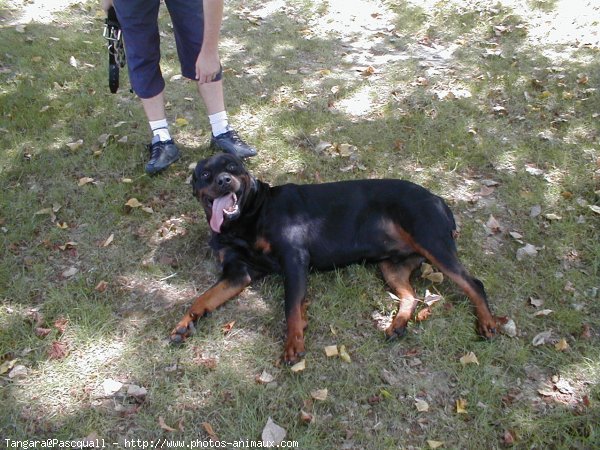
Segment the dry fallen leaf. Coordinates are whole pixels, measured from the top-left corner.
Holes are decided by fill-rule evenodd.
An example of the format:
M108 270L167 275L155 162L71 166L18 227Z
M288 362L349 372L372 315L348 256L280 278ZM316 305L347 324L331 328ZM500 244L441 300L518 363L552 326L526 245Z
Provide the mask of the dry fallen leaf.
M498 220L492 215L491 215L486 223L486 227L492 235L493 234L497 234L502 232L502 228Z
M111 396L115 394L123 387L123 383L120 382L115 380L109 379L105 379L102 384L102 389L105 396Z
M534 315L535 317L540 316L547 316L553 313L554 311L550 309L546 309L535 312Z
M108 287L108 282L102 280L96 285L95 290L100 293L101 293L105 292Z
M328 393L328 389L326 388L324 389L319 389L311 391L311 397L316 400L323 401L327 400Z
M444 446L445 443L441 441L431 440L427 440L427 445L428 443L429 448L434 449L440 448L440 447Z
M138 208L144 205L135 198L132 198L128 200L125 205L131 208Z
M331 357L336 356L339 354L338 350L337 345L330 345L332 346L328 346L324 347L324 350L327 357Z
M300 420L302 423L309 424L314 422L314 415L308 412L306 412L303 410L301 410L300 413Z
M107 247L113 242L114 238L114 234L112 234L102 243L101 247Z
M71 151L75 151L82 147L84 141L81 139L78 140L70 143L67 143L66 145Z
M537 247L531 244L527 244L523 247L518 249L516 255L517 260L521 261L527 257L534 257L538 254Z
M296 373L305 370L306 366L305 360L304 359L299 362L293 365L290 369L292 372Z
M456 412L459 414L467 414L467 410L466 408L467 404L467 400L460 398L456 400Z
M219 441L218 437L214 431L214 430L210 423L206 422L202 422L202 427L209 437L210 440L215 442Z
M127 386L127 396L132 397L142 398L146 396L147 394L147 389L133 384L131 384Z
M166 424L164 418L161 416L159 416L159 424L160 428L166 431L173 432L177 431L177 430L171 427Z
M175 121L175 126L179 127L183 127L188 125L189 123L187 119L179 117Z
M63 278L70 278L77 274L79 271L77 268L73 267L70 268L63 271L62 274L61 274Z
M4 374L10 371L15 365L18 360L19 359L11 359L13 360L8 360L3 362L0 366L0 375Z
M284 439L287 433L285 429L278 425L269 417L267 422L265 426L262 431L261 437L263 446L267 446L271 447L278 446Z
M434 283L442 283L444 279L444 275L440 272L434 272L429 274L425 277L425 278L433 282Z
M424 400L417 398L415 398L415 406L418 412L428 412L429 410L429 403Z
M274 381L275 377L264 370L261 374L256 376L256 381L260 384L266 384L270 383Z
M529 300L530 304L535 307L540 307L544 304L544 300L540 299L537 299L533 297L530 297Z
M23 377L27 375L28 371L28 369L23 365L17 365L12 368L8 374L8 377L11 379Z
M349 354L347 352L345 345L341 345L339 349L339 355L342 360L348 363L351 363L351 359Z
M479 362L474 352L468 352L470 353L466 354L460 358L460 361L463 366L465 366L468 364L475 364L479 365Z
M510 337L516 337L518 333L517 334L517 329L516 324L513 319L507 318L505 323L501 324L501 332L505 334Z
M559 351L565 351L569 349L569 345L566 339L562 338L555 344L555 349Z
M236 322L235 320L233 321L231 321L222 326L222 332L226 335L231 332Z
M552 336L552 332L550 331L546 331L538 334L533 338L532 343L533 346L539 346L544 344L548 342Z
M81 177L78 182L78 186L83 186L87 184L94 183L94 179L90 177Z

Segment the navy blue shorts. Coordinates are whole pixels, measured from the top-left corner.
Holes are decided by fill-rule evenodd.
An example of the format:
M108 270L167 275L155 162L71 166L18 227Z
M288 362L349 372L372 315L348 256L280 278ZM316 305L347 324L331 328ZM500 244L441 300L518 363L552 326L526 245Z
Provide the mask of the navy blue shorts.
M123 34L130 82L133 90L141 98L151 98L163 91L165 84L160 67L160 38L158 24L158 14L161 0L113 0L114 6ZM202 45L204 27L203 0L164 0L172 21L182 76L194 80L196 75L195 64ZM214 81L220 80L222 76L221 71Z

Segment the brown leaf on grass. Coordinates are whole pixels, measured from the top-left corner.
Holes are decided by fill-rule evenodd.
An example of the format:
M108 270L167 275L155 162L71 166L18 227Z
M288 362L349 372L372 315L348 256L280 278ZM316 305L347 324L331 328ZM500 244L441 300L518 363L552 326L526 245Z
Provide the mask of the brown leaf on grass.
M516 440L515 436L513 431L509 430L505 430L502 441L505 445L510 446L514 445Z
M207 434L210 440L215 442L220 440L219 439L210 423L206 422L202 422L202 427Z
M79 179L78 184L79 187L89 184L93 183L95 182L94 178L88 177L83 177Z
M590 325L586 323L585 322L582 326L582 330L580 336L583 340L589 340L592 338L591 329Z
M309 424L314 422L314 415L310 413L303 410L301 410L300 413L300 421L305 424Z
M565 351L569 349L569 345L565 338L561 338L555 345L555 349L558 351Z
M54 325L62 335L65 331L68 324L68 319L67 319L63 317L60 317L55 320Z
M69 354L68 345L64 342L58 341L54 341L48 351L48 355L49 359L53 360L57 360L65 358Z
M432 440L427 440L427 443L430 449L437 449L443 447L445 444L446 443L442 441Z
M502 228L498 220L492 215L491 214L488 220L485 225L487 229L492 234L497 234L502 232Z
M370 76L376 73L375 67L369 66L360 72L364 76Z
M38 327L37 326L34 330L35 335L41 338L43 338L47 336L52 330L48 328Z
M216 368L219 360L215 357L203 352L200 348L196 347L194 349L194 356L192 360L193 363L211 370Z
M456 410L457 414L467 414L467 408L466 410L467 404L467 400L465 399L460 398L456 400Z
M102 293L106 291L109 285L107 281L102 280L96 285L95 289L97 292Z
M101 247L107 247L113 242L114 238L114 234L111 234L101 245Z
M77 246L77 243L73 241L69 241L62 245L58 246L58 250L59 249L62 251L73 249Z
M222 326L222 332L226 335L231 332L236 322L237 321L232 321Z
M421 322L427 320L431 316L432 312L432 311L431 307L427 306L418 311L418 312L415 317L415 321L417 322Z
M171 427L167 425L163 417L161 416L160 415L158 420L159 424L159 427L164 430L166 431L173 432L177 431L176 429Z

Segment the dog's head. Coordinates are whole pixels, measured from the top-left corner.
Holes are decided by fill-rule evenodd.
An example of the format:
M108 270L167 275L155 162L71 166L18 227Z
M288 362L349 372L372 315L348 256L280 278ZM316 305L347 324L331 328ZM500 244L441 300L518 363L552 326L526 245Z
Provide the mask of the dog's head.
M194 171L192 178L193 195L202 203L207 219L212 230L217 233L221 232L222 227L239 218L242 212L244 204L254 185L254 181L245 168L241 160L231 154L218 154L207 159L199 161Z

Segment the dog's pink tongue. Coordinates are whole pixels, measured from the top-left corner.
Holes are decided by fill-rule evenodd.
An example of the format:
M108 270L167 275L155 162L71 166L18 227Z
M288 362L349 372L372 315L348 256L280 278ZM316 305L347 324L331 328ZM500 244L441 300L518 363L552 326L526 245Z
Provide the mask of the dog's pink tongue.
M210 221L210 225L213 231L219 233L224 219L224 210L230 208L235 204L233 192L224 196L218 198L213 201L212 209L212 213Z

